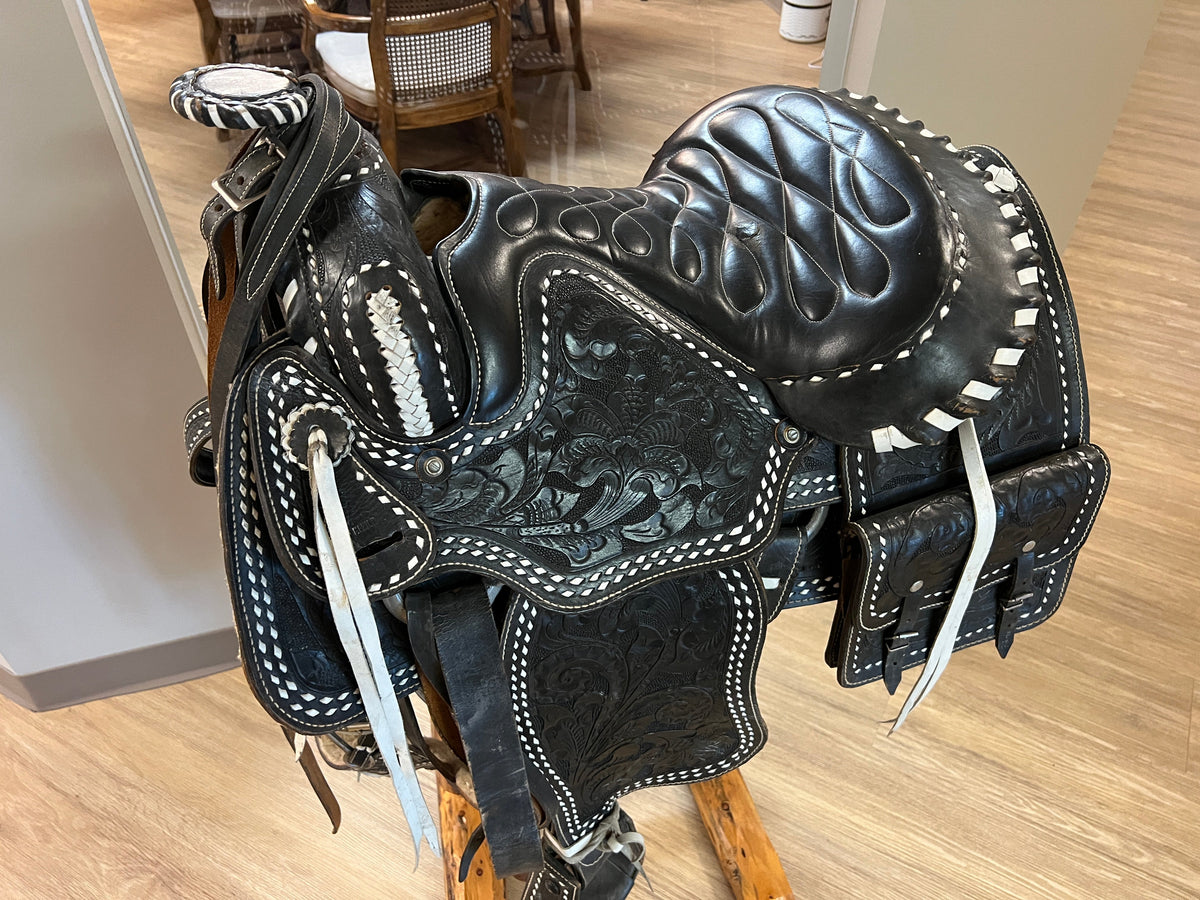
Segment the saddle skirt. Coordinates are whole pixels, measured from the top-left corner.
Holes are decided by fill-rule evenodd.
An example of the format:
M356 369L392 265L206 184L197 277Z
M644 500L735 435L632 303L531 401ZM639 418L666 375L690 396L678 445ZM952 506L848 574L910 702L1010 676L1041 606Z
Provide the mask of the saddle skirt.
M540 870L526 896L623 897L641 863L640 841L615 801L637 787L709 779L743 764L766 741L753 684L766 625L782 608L838 599L828 659L848 686L882 678L893 691L904 669L928 662L914 704L957 648L992 639L1000 650L1055 611L1107 485L1108 461L1088 441L1085 384L1069 291L1037 204L1009 162L990 147L961 148L868 97L777 86L742 90L703 109L666 141L637 188L579 188L479 173L392 172L374 142L320 79L249 67L208 67L183 75L171 91L176 110L205 124L262 126L223 176L201 222L210 248L204 298L210 326L211 446L204 404L188 415L193 475L215 480L243 664L260 703L284 726L302 735L336 734L367 723L418 836L438 840L411 781L412 750L475 794L499 872ZM405 697L420 690L448 747L426 746L413 728Z

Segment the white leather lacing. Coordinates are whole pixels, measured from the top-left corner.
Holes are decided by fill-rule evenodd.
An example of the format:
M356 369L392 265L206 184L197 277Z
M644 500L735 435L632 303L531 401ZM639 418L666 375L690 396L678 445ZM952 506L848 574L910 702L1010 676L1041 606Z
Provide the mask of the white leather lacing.
M970 550L944 618L921 673L905 701L890 731L898 729L913 709L927 697L947 665L954 650L961 624L995 537L997 515L994 498L973 421L970 417L956 427L961 448L975 520L974 534Z
M399 707L388 666L384 657L375 620L337 490L334 469L324 431L314 427L308 438L308 463L317 550L335 625L350 663L369 722L408 822L418 864L423 837L440 856L438 830L423 797L408 747Z

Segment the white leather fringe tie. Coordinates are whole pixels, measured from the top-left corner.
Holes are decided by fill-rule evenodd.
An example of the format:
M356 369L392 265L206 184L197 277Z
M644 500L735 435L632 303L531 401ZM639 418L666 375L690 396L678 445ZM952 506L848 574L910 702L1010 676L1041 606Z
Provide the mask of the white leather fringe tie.
M334 468L324 431L315 427L308 437L308 464L317 550L335 625L348 657L370 725L400 801L413 838L416 859L419 864L422 837L428 841L435 853L441 854L438 831L421 791L407 743L399 706L381 646L377 627L337 490Z
M959 440L974 514L975 525L972 544L954 593L920 676L907 697L889 733L899 728L912 710L928 696L947 665L953 652L963 619L995 537L997 512L994 499L973 420L968 418L956 427Z

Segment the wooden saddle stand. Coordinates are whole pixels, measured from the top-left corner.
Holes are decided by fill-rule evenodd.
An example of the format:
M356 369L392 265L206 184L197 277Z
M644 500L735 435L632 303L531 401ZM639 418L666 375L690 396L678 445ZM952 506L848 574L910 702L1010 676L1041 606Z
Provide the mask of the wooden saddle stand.
M776 852L764 828L751 795L739 770L735 769L712 780L693 784L690 788L706 831L720 863L734 900L793 900L794 896ZM439 820L447 900L506 900L505 883L495 875L486 841L475 855L465 880L459 881L460 864L471 835L480 824L480 812L440 773L437 777Z

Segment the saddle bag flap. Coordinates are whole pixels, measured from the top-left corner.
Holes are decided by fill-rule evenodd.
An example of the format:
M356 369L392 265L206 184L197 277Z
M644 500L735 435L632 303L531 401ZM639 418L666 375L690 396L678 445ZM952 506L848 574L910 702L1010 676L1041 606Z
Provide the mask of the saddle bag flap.
M850 688L882 678L893 693L903 670L924 662L935 638L969 551L974 529L972 506L966 488L951 490L849 523L843 538L843 588L826 659L837 668L839 683ZM991 478L997 513L996 536L956 638L955 651L994 639L1002 656L1006 654L1015 633L1039 625L1057 610L1065 591L1071 570L1098 511L1109 481L1109 461L1097 446L1085 444Z

